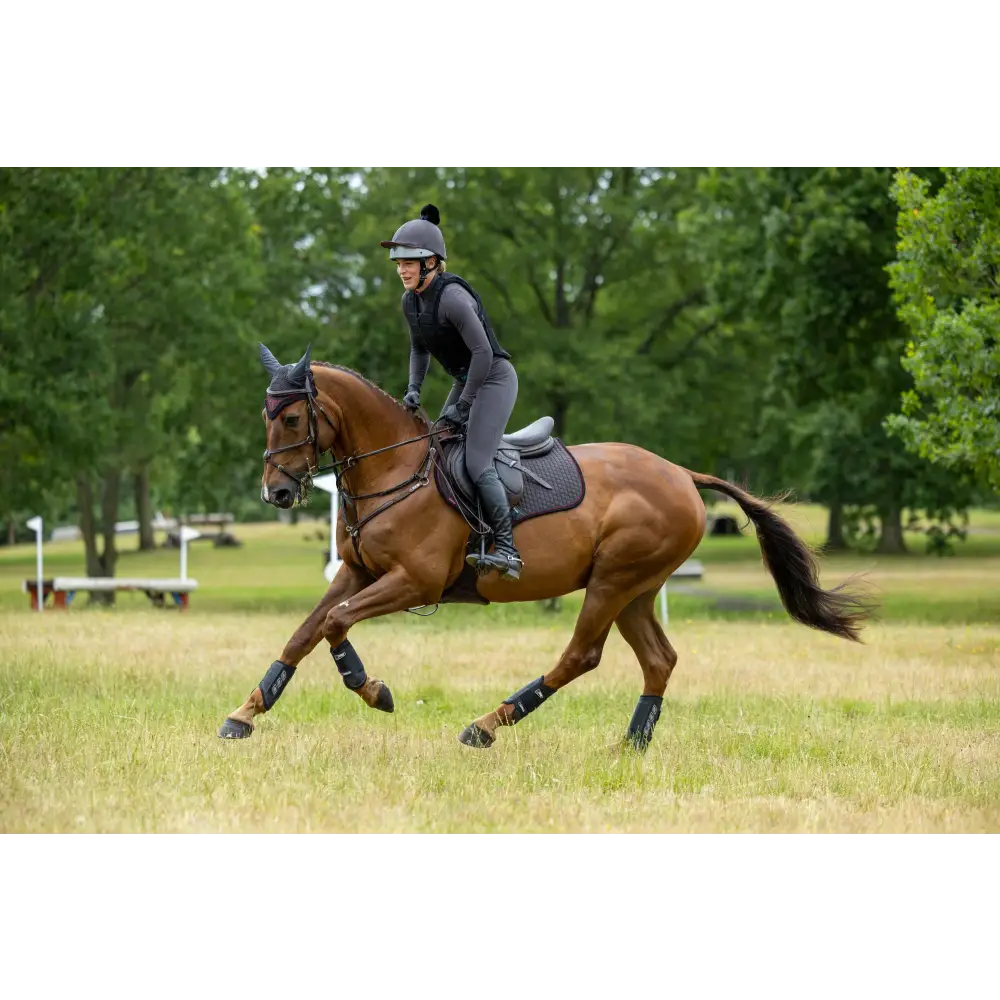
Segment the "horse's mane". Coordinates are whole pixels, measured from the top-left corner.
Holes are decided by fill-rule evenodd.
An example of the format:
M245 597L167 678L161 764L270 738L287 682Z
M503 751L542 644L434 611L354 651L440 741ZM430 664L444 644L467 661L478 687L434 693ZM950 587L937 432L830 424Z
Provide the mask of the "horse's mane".
M430 426L420 416L404 407L402 403L375 383L360 373L348 367L324 361L312 360L312 365L339 371L354 377L390 401L400 410L422 427Z

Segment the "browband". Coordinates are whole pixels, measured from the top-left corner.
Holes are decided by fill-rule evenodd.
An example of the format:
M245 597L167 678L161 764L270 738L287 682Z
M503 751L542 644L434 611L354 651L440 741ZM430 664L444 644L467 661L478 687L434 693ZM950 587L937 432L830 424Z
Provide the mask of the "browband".
M311 394L303 392L290 393L277 396L267 393L265 400L265 410L269 419L274 420L281 411L289 405L294 402L302 400L307 400Z
M273 392L269 389L265 398L265 408L268 418L272 420L286 407L294 402L308 399L317 395L317 390L310 371L307 376L305 390L299 389L280 392Z

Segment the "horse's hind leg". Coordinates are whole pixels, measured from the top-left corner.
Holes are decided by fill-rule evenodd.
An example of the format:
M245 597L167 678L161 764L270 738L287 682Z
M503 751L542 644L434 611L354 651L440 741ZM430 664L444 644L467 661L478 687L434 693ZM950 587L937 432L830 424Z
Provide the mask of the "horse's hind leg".
M624 614L626 637L640 653L650 699L661 699L676 656L652 616L652 603L659 585L696 547L704 522L704 509L693 488L687 487L691 496L671 505L668 494L659 506L641 500L635 492L626 492L609 506L602 520L603 535L598 539L584 603L571 640L555 668L504 701L495 711L476 720L460 734L459 741L470 746L489 746L494 741L497 727L516 723L564 685L599 664L609 630L633 601L638 610Z
M629 725L626 740L638 750L645 750L648 746L661 711L664 691L677 661L677 655L657 620L654 607L657 589L653 589L633 599L622 611L615 621L620 632L636 654L643 672L644 688Z
M557 691L584 673L598 666L610 628L622 607L621 591L606 581L603 585L592 578L570 642L553 670L527 685L508 698L494 711L477 719L463 730L457 739L466 745L483 749L493 744L498 726L514 725Z

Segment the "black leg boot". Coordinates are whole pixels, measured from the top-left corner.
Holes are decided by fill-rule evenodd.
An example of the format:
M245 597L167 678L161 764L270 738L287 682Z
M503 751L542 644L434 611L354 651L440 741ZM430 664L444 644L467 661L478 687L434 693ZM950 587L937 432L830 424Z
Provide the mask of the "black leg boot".
M483 558L477 553L468 554L467 560L481 575L495 568L503 575L515 579L519 578L522 566L522 560L513 542L511 514L506 491L495 470L491 466L475 483L485 518L493 529L494 541L494 550Z

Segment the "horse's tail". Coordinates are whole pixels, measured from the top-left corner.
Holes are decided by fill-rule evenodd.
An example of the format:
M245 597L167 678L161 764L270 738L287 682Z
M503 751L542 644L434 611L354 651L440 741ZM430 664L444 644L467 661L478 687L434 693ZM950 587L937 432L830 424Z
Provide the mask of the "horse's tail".
M727 481L686 470L698 488L717 490L732 498L754 524L765 564L776 583L783 605L790 616L802 624L854 641L860 641L859 632L864 622L872 613L874 606L867 593L847 590L852 579L831 590L823 590L818 581L817 565L812 551L794 532L789 524L772 509L771 502L763 501Z

